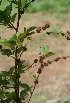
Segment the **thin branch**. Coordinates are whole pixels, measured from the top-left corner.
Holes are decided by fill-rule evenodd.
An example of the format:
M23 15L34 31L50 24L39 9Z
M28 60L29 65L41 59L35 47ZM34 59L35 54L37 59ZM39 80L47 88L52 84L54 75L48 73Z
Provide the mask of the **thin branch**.
M30 69L33 65L35 63L33 63L26 69L22 71L26 72L25 71Z
M58 61L61 59L65 59L69 57L70 57L70 56L64 56L62 57L58 57L56 58L52 61L47 61L47 64L46 62L47 65L44 65L44 62L42 65L42 62L37 72L38 74L38 75L35 80L34 82L34 86L32 92L31 90L31 94L27 103L30 103L31 98L33 94L37 84L38 84L39 80L38 82L38 79L44 68L44 66L47 66L55 61L57 62Z

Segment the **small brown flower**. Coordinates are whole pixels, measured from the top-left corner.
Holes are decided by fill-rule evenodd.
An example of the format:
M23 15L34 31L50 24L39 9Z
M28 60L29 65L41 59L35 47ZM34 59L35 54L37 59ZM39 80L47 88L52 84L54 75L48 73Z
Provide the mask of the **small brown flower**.
M47 30L46 29L45 25L44 27L42 27L43 30Z
M67 35L67 40L70 40L70 39Z
M70 31L67 31L68 34L70 34Z
M46 32L46 34L50 35L52 33L50 32Z
M47 63L50 64L53 62L48 60Z
M29 40L31 40L31 37L29 36L26 38Z
M34 63L37 63L38 61L38 59L36 59L35 58Z
M40 74L42 70L41 71L41 67L39 67L37 73Z
M48 23L44 26L47 28L51 27L50 26Z
M38 27L36 30L37 33L40 33L41 31L41 27Z
M66 35L61 31L62 32L60 32L62 36Z
M44 66L48 66L48 62L47 64L45 61Z
M40 60L44 60L46 58L43 56L44 57L40 56Z
M44 64L41 64L41 68L45 67L44 66Z
M57 61L56 62L60 59L62 58L58 57L53 61Z
M34 82L35 84L39 84L37 83L40 81L36 80Z
M67 58L63 56L63 59L65 59Z
M23 48L24 51L27 51L27 49L25 45Z

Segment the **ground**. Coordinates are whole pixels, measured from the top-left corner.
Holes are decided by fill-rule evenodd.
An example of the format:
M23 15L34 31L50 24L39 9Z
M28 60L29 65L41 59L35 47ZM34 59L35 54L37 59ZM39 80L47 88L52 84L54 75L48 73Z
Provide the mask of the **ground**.
M70 96L70 58L65 59L67 60L61 60L57 62L54 62L47 67L45 67L42 73L39 78L39 84L37 86L31 103L40 103L38 102L43 103L43 102L48 99L60 97L61 98L70 97L69 94ZM66 38L60 36L52 35L49 36L42 32L42 34L36 34L32 35L32 39L27 46L28 48L28 50L23 54L22 59L26 59L26 63L29 67L32 62L33 64L33 60L36 58L40 59L39 58L39 49L40 45L45 44L49 45L50 47L50 51L52 51L56 54L53 56L45 59L46 62L49 58L49 60L55 60L53 59L59 56L66 56L70 55L70 50L69 45L70 47L70 41L67 41ZM58 15L54 14L34 13L36 14L26 14L22 17L20 22L20 26L19 28L21 32L23 31L23 27L29 27L34 25L37 26L41 26L45 25L46 22L50 23L50 30L53 30L59 28L59 30L65 32L69 30L70 30L70 20L68 19L70 16L70 14L69 13L65 15L65 14L60 17ZM0 53L0 71L4 70L8 70L9 68L10 67L14 65L14 63L13 59L5 56L2 56ZM23 73L20 79L24 82L29 83L31 85L33 81L33 79L27 79L28 76L30 72L35 72L36 74L37 68L41 64L37 63L37 67L31 67L33 68L24 75ZM1 28L1 25L0 27L0 33L1 37L6 38L8 38L12 36L15 31L13 30ZM42 102L40 102L39 98L40 99L41 99ZM37 99L35 102L34 99ZM48 30L49 29L45 30L48 31ZM40 96L41 98L38 97ZM16 25L15 23L14 25Z

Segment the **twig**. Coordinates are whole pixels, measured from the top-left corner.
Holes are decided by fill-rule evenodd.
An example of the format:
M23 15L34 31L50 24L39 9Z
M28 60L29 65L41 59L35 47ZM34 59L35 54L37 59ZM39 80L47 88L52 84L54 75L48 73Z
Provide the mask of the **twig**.
M38 79L43 70L44 66L47 66L55 61L57 62L58 61L61 59L65 59L69 57L70 57L70 56L65 56L61 57L58 57L56 58L52 61L47 61L47 64L46 62L47 65L44 65L44 63L41 63L41 65L38 70L38 72L37 70L38 75L35 80L34 83L35 83L32 91L31 90L31 94L27 103L30 103L31 98L33 94L37 84L38 84L39 80L38 82Z

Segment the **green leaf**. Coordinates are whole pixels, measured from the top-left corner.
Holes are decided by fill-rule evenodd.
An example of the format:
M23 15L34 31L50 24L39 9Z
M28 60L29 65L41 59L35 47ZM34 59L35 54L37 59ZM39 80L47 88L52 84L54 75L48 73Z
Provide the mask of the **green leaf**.
M2 2L2 1L3 0L0 0L0 6Z
M18 48L17 51L18 55L22 50L23 52L23 48Z
M14 85L12 84L7 84L6 87L6 89L13 88L14 88Z
M13 22L13 24L16 18L17 13L15 13L11 18L11 22Z
M1 54L3 55L7 55L9 57L11 54L12 56L12 53L10 49L1 49Z
M0 45L11 46L13 47L17 45L15 41L12 40L0 39Z
M32 88L28 87L30 86L24 83L21 83L20 86L21 87L28 91L32 90L30 89Z
M13 66L13 68L12 66L8 72L10 74L12 74L14 72L15 66Z
M23 69L27 66L24 65L25 60L22 60L19 64L18 62L18 67L19 69Z
M5 95L4 91L1 91L0 89L0 98L3 99L4 97L4 93Z
M15 99L16 95L15 97L15 92L10 92L12 93L8 92L5 92L5 96L8 98L13 99Z
M54 55L54 53L52 52L48 52L47 55L48 57Z
M36 78L36 74L30 73L29 75L30 77L35 79Z
M22 8L24 8L26 1L27 0L21 0L22 6Z
M15 59L16 59L15 55L9 55L12 57Z
M17 73L20 74L24 72L23 70L19 69L17 69Z
M9 16L10 16L12 9L12 3L9 4L11 5L8 5L4 11L8 17Z
M17 41L17 35L15 33L10 39L10 40Z
M30 32L32 31L37 27L33 26L31 27L26 30L26 28L24 28L24 33L20 33L20 35L18 37L21 43L22 42L23 42L26 37L31 35L35 32Z
M24 96L24 95L28 93L24 90L23 89L20 93L20 97Z
M27 30L28 34L31 30L32 31L37 28L34 26L33 26L28 29Z
M2 71L1 74L2 72L2 76L7 77L8 76L8 72L6 71Z
M40 53L43 57L44 56L48 53L49 47L48 45L44 45L40 47Z
M16 1L12 0L14 1L10 0L6 0L12 3L18 5L16 6L21 6L22 8L22 4L15 0Z

